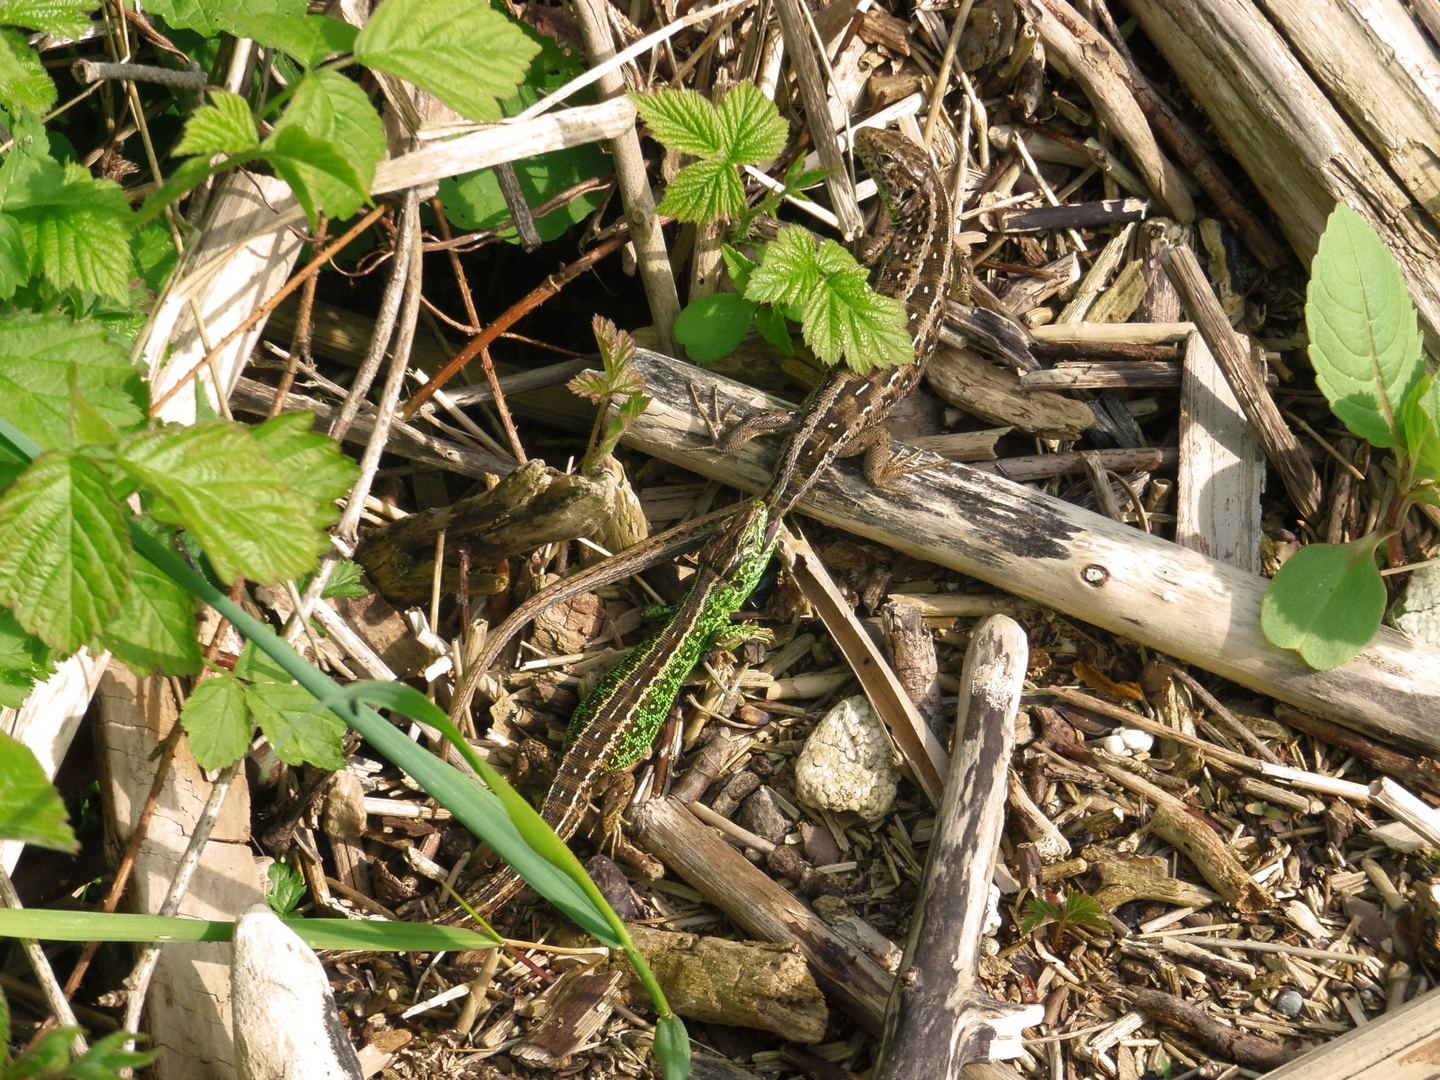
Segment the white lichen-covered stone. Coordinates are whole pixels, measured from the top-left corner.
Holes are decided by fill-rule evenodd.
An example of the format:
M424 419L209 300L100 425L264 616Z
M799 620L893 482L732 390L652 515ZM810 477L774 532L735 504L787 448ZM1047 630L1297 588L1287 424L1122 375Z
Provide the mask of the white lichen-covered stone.
M237 1073L241 1080L363 1080L362 1066L337 1014L326 973L312 950L263 903L240 916L235 929L232 971L233 1022Z
M1134 753L1148 753L1153 746L1154 738L1150 733L1134 728L1124 727L1118 731L1127 749Z
M1440 645L1440 565L1432 564L1418 568L1412 573L1402 595L1390 609L1390 618L1395 627L1410 637L1435 645Z
M883 727L865 696L857 695L841 702L815 727L802 748L795 765L795 787L797 796L806 803L835 811L854 811L869 823L879 820L894 805L899 775L891 761L891 751Z

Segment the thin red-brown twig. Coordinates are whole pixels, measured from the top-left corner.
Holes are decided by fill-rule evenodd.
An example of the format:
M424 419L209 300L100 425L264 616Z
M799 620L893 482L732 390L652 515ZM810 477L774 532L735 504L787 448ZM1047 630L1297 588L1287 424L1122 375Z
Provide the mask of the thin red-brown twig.
M500 386L498 377L487 348L482 347L479 351L481 363L492 392L494 404L510 443L512 455L520 465L526 464L527 458ZM472 326L480 326L478 314L458 252L451 248L448 253L466 311ZM438 196L432 202L443 239L447 241L451 239L449 225ZM404 415L408 418L409 414L408 408Z
M159 411L181 388L189 383L195 373L206 366L241 335L249 331L292 293L312 277L358 235L377 221L389 207L389 203L381 203L342 236L326 248L302 270L293 276L273 296L258 307L217 345L208 352L151 405L151 416L157 415Z
M407 421L466 364L484 351L503 332L525 315L556 294L570 281L619 248L629 240L628 232L619 232L557 273L549 276L536 288L489 324L484 331L464 347L433 377L413 394L400 414L402 421Z

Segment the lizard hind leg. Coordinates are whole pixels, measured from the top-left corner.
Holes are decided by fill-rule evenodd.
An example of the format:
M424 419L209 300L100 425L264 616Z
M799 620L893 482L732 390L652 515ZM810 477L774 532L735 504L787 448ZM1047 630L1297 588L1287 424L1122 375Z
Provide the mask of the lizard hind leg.
M850 453L864 452L863 472L868 482L878 490L892 490L896 480L903 476L926 471L948 463L945 458L937 458L918 465L913 463L919 458L931 455L926 451L914 449L891 456L891 436L884 427L874 427L866 435L863 444L855 444Z
M633 767L602 774L592 786L591 797L599 800L600 834L599 847L601 851L613 857L621 841L622 817L634 791Z

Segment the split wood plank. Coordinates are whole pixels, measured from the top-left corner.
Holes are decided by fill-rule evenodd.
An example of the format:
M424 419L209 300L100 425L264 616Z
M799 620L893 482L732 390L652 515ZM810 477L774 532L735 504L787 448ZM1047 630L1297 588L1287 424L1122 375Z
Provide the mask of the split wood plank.
M1440 1072L1440 988L1422 995L1409 1003L1320 1046L1284 1066L1265 1075L1265 1080L1433 1080Z
M1187 342L1181 385L1180 447L1176 513L1176 543L1256 575L1260 572L1261 511L1260 500L1264 479L1264 463L1257 436L1249 425L1213 354L1197 332Z
M848 465L826 474L801 504L806 514L921 558L957 570L1082 619L1367 734L1435 756L1440 750L1440 651L1383 628L1356 658L1334 672L1311 671L1296 654L1271 646L1260 633L1259 614L1265 579L965 465L937 462L934 468L902 480L892 492L873 491ZM709 433L693 410L688 383L706 400L714 386L723 406L774 408L783 404L770 396L645 349L635 359L654 402L624 436L629 445L698 473L755 492L768 483L774 465L775 439L758 439L734 456L709 451Z

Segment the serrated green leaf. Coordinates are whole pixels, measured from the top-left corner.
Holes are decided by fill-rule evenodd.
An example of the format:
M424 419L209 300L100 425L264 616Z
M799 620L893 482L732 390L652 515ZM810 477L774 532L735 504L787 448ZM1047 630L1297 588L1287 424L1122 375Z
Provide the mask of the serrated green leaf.
M1332 410L1351 431L1379 447L1391 447L1397 438L1401 405L1422 374L1421 341L1416 314L1397 263L1383 241L1358 214L1342 203L1331 214L1313 261L1305 311L1310 340L1309 353L1319 386L1330 402Z
M14 294L16 289L30 280L29 260L24 245L21 229L11 217L0 215L0 300L9 300Z
M38 261L46 278L59 289L77 287L118 299L128 299L130 274L129 233L134 218L123 190L112 181L96 179L78 165L60 166L50 160L39 160L26 170L12 177L5 195L5 210L14 217L32 261Z
M691 1049L685 1022L672 1014L657 1019L653 1048L657 1060L661 1065L665 1080L686 1080L691 1070Z
M765 246L761 253L760 263L751 270L745 293L747 299L763 303L802 306L818 287L823 275L810 234L803 227L789 226L781 230L775 240Z
M720 102L718 113L726 159L736 165L757 163L776 157L784 147L788 128L775 106L754 83L742 81L733 86Z
M287 684L293 681L292 676L270 656L256 646L254 642L247 640L236 662L233 673L237 678L254 683L263 682Z
M39 638L25 632L8 609L0 608L0 707L18 708L28 696L36 682L46 677L53 669L51 652Z
M1357 655L1371 640L1383 617L1387 593L1373 557L1380 535L1372 534L1343 545L1311 544L1300 549L1286 561L1268 587L1262 602L1261 625L1265 638L1278 647L1296 650L1311 667L1321 670L1336 669Z
M95 636L119 608L127 585L132 556L124 511L97 466L84 458L53 451L36 458L21 476L0 498L0 604L10 605L20 625L58 651L68 654Z
M629 95L641 117L650 128L652 135L669 149L702 158L715 158L723 156L726 150L720 113L708 99L695 90L673 88L650 93Z
M313 69L334 55L353 51L358 29L341 19L309 14L258 17L242 13L234 13L226 17L232 31L287 54L307 69Z
M443 103L475 122L500 120L499 99L509 98L524 78L528 64L540 49L509 19L492 9L485 0L452 0L440 5L427 0L389 0L375 10L355 42L355 57L360 63L408 80L438 97Z
M369 595L369 591L363 580L362 571L358 564L350 560L341 560L335 566L321 593L321 599L337 598L361 598Z
M518 185L528 207L537 208L584 181L605 175L613 171L611 160L592 143L519 160L513 163ZM484 169L440 181L440 194L446 217L456 229L466 231L477 231L495 228L511 220L512 214L492 169ZM574 224L584 221L605 199L605 191L587 192L535 219L537 231L543 242L561 237ZM512 228L501 234L509 243L520 244L518 233Z
M686 306L675 320L674 331L676 340L685 345L689 358L696 363L711 363L733 352L744 339L758 306L755 302L733 293L717 293L697 299Z
M312 136L330 143L346 157L359 181L356 186L361 195L366 195L373 180L376 165L384 155L386 147L383 125L379 115L362 89L351 80L331 70L308 73L296 88L284 113L275 126L276 134L292 127L299 127Z
M342 745L345 726L333 713L318 704L311 693L300 686L258 682L244 690L247 706L281 761L294 766L308 763L332 771L344 768Z
M19 314L0 318L0 415L45 449L73 449L79 446L71 419L72 399L81 398L116 431L134 430L145 423L148 395L139 371L132 366L126 347L112 333L93 321L78 323L62 316Z
M761 305L755 313L755 326L765 340L786 356L793 356L794 347L785 316L773 305Z
M1401 414L1401 427L1404 449L1412 464L1412 480L1417 481L1440 481L1440 431L1435 417L1440 416L1440 382L1426 374L1416 384L1406 398Z
M193 675L201 670L202 665L196 630L194 598L142 557L136 557L131 569L130 584L118 612L107 624L99 642L139 676L149 675L155 670L167 675Z
M368 201L368 187L347 155L332 142L315 136L297 125L274 130L261 146L261 151L279 176L288 183L314 229L321 211L336 219L349 218Z
M585 398L595 404L599 404L609 393L609 383L603 373L588 369L573 377L567 384L567 389L578 396Z
M270 884L266 894L267 903L278 916L284 917L290 914L307 892L307 885L301 872L283 862L276 862L271 864L267 872L267 878Z
M349 494L359 472L358 465L343 453L338 443L327 436L311 430L314 420L313 413L304 411L282 414L252 428L251 432L291 489L313 501L312 520L317 527L327 528L339 520L340 513L334 503Z
M15 30L0 28L0 104L13 114L25 110L38 114L46 113L56 102L58 94L54 83L42 65L39 56L28 44L24 36Z
M49 849L72 853L78 851L79 845L70 826L63 801L29 748L10 735L0 732L0 839L17 840Z
M226 91L211 89L209 95L212 104L196 109L186 122L183 135L173 152L178 155L206 155L238 153L256 148L259 144L255 123L248 104L243 97Z
M225 0L221 3L210 0L151 0L146 6L147 10L162 17L173 28L196 30L202 37L215 38L221 31L230 30L230 19L237 15L261 16L302 15L306 10L305 0Z
M903 305L893 298L880 296L870 288L865 270L855 265L852 269L830 272L805 302L802 329L805 339L818 356L827 363L836 363L842 355L853 370L863 373L874 367L884 367L913 361L913 343L906 329L906 313Z
M170 426L139 433L120 444L115 462L158 498L152 510L155 519L184 527L198 540L221 579L228 582L243 576L267 584L312 571L317 555L328 548L328 538L314 523L311 501L291 489L245 427L225 421L207 421L187 427Z
M224 768L237 760L247 751L254 723L246 704L244 689L238 681L224 674L199 682L182 707L180 720L185 729L189 749L202 768L209 770Z
M679 221L699 223L719 218L739 215L744 209L744 191L734 166L720 159L709 159L687 165L678 172L667 187L658 211Z
M167 229L157 223L135 230L131 242L131 250L137 269L144 284L152 293L157 294L163 289L166 279L178 261L178 256L171 235Z
M592 332L602 359L602 364L607 375L613 381L617 374L627 371L635 355L636 347L633 338L619 329L612 321L597 314L592 319Z
M94 9L93 0L0 0L0 26L17 26L39 31L60 39L79 39L92 24L89 15Z

